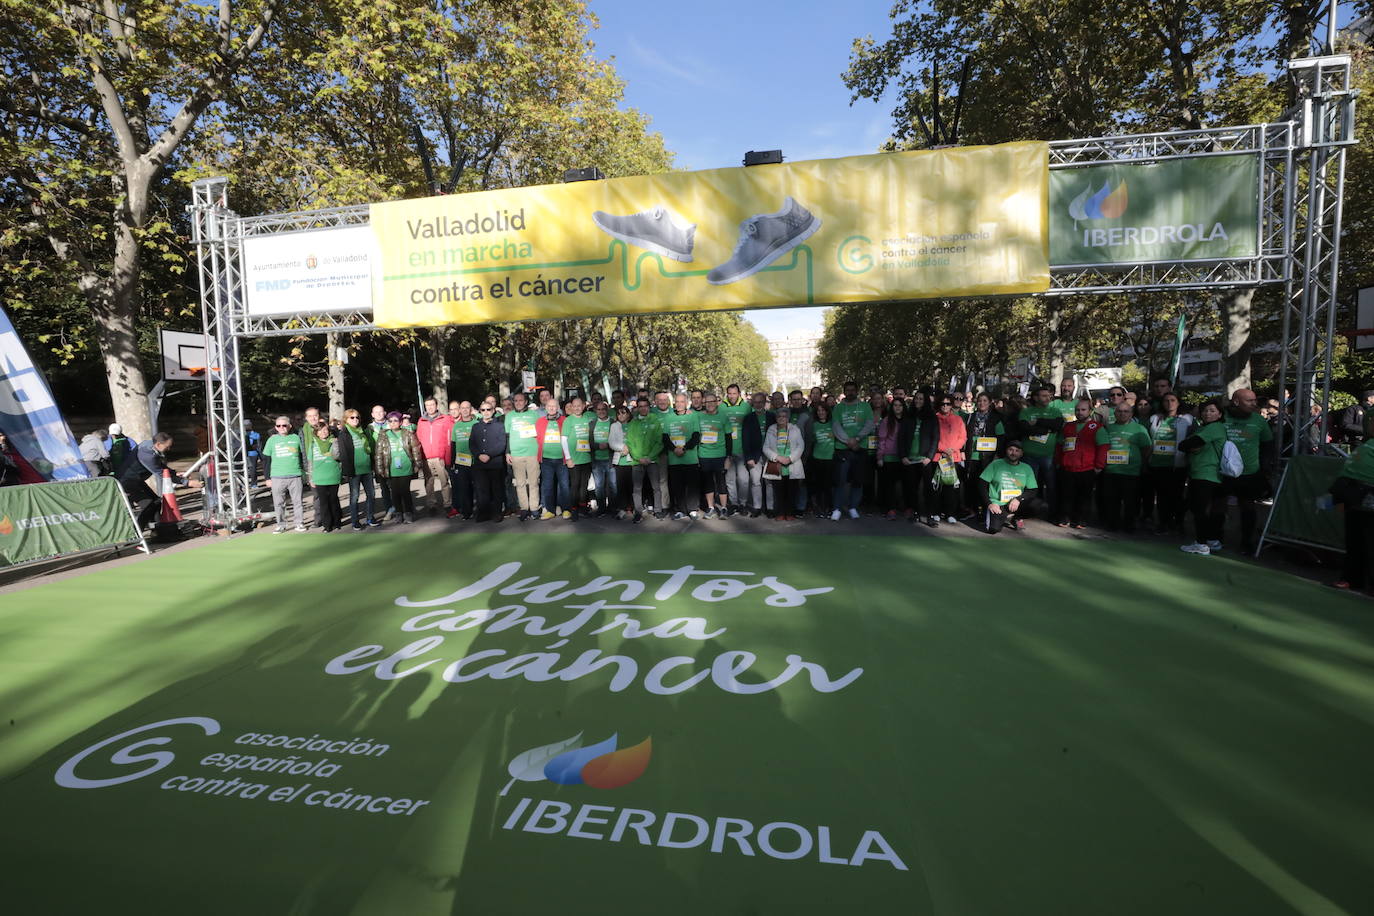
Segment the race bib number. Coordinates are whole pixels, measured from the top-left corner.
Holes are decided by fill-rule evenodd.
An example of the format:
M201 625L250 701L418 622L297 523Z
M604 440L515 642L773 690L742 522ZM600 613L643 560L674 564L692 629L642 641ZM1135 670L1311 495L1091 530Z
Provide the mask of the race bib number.
M777 435L777 441L780 443L786 443L789 438L789 433L785 430L780 430Z
M702 445L713 445L718 443L719 439L719 432L715 429L707 429L702 431L701 438Z
M1064 439L1063 444L1063 451L1067 452L1076 451L1076 437L1069 437Z
M1040 444L1047 444L1050 433L1045 433L1043 434L1035 435L1028 437L1029 440Z
M670 440L675 447L680 448L685 448L686 437L679 435L670 435Z
M1176 453L1176 448L1174 443L1170 442L1157 442L1154 449L1155 454L1164 455L1172 455Z
M1000 490L1000 494L1002 498L1008 500L1022 496L1022 489L1018 487L1013 487Z
M544 442L547 444L558 444L561 439L560 431L550 426L546 431L544 438Z
M1130 461L1129 449L1109 449L1107 456L1107 465L1128 465Z
M578 439L576 443L576 451L580 453L589 453L591 450L590 442L586 439Z
M994 452L996 449L997 439L994 437L977 437L975 441L975 450L979 452Z
M865 447L869 450L876 450L877 446L877 435L871 435L866 438Z
M473 463L473 456L468 454L459 453L455 455L455 464L464 467L470 467Z
M526 425L518 428L518 432L519 438L535 438L537 431L533 426Z

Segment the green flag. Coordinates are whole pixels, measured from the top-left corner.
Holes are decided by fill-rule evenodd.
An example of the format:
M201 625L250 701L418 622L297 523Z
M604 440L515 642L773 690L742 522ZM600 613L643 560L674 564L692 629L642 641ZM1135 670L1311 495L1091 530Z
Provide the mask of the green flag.
M1176 335L1171 361L1170 383L1172 387L1178 383L1184 342L1187 335L1185 317L1185 313L1181 313L1178 320Z

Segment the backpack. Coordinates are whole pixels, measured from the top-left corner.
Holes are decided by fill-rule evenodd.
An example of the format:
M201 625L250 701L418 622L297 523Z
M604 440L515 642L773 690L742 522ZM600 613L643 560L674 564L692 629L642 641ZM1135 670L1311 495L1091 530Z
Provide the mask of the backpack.
M1237 448L1233 442L1227 440L1222 443L1219 456L1219 468L1220 476L1226 478L1237 478L1243 474L1243 460Z

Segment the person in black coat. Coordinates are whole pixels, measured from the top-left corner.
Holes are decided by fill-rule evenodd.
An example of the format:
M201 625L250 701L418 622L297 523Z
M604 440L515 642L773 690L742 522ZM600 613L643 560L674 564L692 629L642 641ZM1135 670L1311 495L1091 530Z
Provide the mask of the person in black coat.
M929 513L930 482L936 466L934 461L939 431L939 425L928 392L923 388L914 393L911 399L911 408L898 431L897 451L904 473L903 484L908 508L912 511L911 522L924 521L933 528L939 524Z
M472 427L469 440L469 450L474 458L473 471L474 493L474 522L489 521L497 523L502 521L502 498L505 492L507 439L504 423L495 418L495 407L484 403L479 409L479 422Z

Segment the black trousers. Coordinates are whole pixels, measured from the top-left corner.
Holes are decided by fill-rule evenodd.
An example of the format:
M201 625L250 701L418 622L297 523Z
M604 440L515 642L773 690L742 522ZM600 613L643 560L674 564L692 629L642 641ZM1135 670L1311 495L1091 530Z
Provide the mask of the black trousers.
M1269 490L1268 481L1260 471L1255 473L1234 478L1224 478L1222 488L1224 495L1236 497L1239 512L1242 552L1252 553L1256 545L1255 531L1257 520L1256 500L1263 498Z
M1187 472L1186 467L1149 467L1148 472L1148 480L1152 488L1157 512L1158 525L1163 528L1181 529L1185 510L1184 495Z
M329 532L342 526L341 511L338 495L339 485L317 485L313 487L315 502L315 515L316 525Z
M905 508L911 508L912 494L910 488L906 486L904 469L908 467L898 462L890 462L882 461L877 466L877 474L879 482L880 508L884 511L900 511Z
M1103 515L1104 526L1110 530L1122 530L1129 532L1134 530L1139 508L1140 479L1138 475L1104 473L1101 480Z
M504 498L506 482L506 469L504 461L493 460L486 463L477 463L472 467L474 490L474 521L499 520L502 516L502 503Z
M985 505L984 510L984 526L987 533L996 534L1012 519L1022 519L1034 516L1044 516L1048 511L1048 505L1044 500L1037 497L1030 497L1021 499L1015 512L1011 512L1003 505L1001 513L994 514Z
M569 498L573 506L579 508L587 508L589 501L589 485L592 467L591 463L575 464L569 471Z
M832 511L833 505L834 469L835 462L831 459L807 459L805 466L806 479L815 483L807 489L815 505L816 511L828 514Z
M936 478L939 472L939 463L933 461L924 466L918 491L928 513L940 517L949 517L954 516L958 506L960 488L948 485L936 486Z
M633 511L633 482L634 466L615 465L614 469L616 477L616 509L620 511Z
M411 488L411 476L387 477L387 489L390 495L391 507L398 513L409 513L413 515L415 510Z
M1342 578L1354 589L1367 589L1370 585L1370 571L1374 566L1374 512L1361 511L1347 504L1343 510L1346 548L1344 557Z
M147 484L140 480L133 483L122 484L135 512L138 526L140 530L148 527L157 521L157 514L161 504L161 499Z
M1094 470L1070 471L1060 468L1058 472L1059 496L1059 519L1074 525L1085 525L1088 517L1088 512L1098 473Z
M700 468L697 464L670 465L668 471L670 498L674 511L686 513L697 509L700 477Z
M1188 482L1187 494L1189 506L1192 511L1197 542L1202 543L1211 540L1221 541L1224 532L1225 510L1225 499L1219 484L1205 480L1193 479Z

